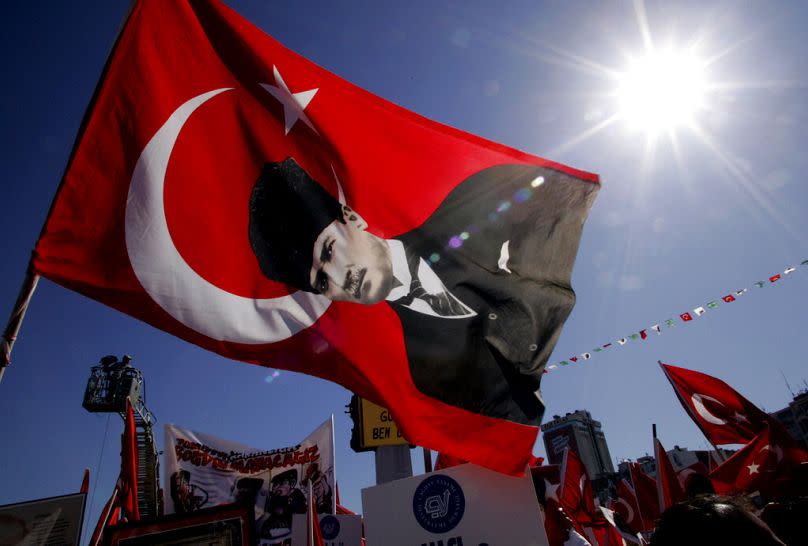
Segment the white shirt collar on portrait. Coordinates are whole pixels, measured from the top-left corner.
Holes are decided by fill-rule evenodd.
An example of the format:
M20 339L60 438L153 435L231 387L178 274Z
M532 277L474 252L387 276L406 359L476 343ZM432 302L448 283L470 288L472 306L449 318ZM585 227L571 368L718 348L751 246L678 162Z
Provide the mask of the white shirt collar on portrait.
M423 258L419 258L417 274L422 287L426 293L433 294L444 293L458 303L465 309L466 313L459 315L444 316L439 314L426 302L419 298L415 298L408 304L403 306L414 311L429 315L450 319L458 319L471 317L477 314L457 298L447 289L438 276L429 266ZM412 277L409 267L404 246L399 240L389 239L387 241L390 252L393 276L400 284L391 290L387 297L387 301L397 301L410 293L412 282Z
M387 242L390 252L392 267L392 273L394 277L400 284L392 289L386 298L389 301L395 301L405 296L409 293L412 279L408 265L403 243L394 239L388 239Z

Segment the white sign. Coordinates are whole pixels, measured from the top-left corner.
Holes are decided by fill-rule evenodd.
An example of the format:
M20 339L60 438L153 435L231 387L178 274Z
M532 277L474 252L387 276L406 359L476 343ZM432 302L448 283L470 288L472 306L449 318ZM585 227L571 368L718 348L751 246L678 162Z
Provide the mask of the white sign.
M467 464L424 475L391 482L362 490L362 498L367 546L548 546L543 520L530 473L520 479L505 475L474 465Z
M55 545L78 546L80 537L86 497L85 493L74 494L0 506L0 545L39 546Z
M290 545L293 514L307 514L308 496L310 487L319 513L331 513L335 512L333 422L330 418L299 444L291 447L265 451L171 425L165 425L164 482L166 513L188 513L204 508L237 502L246 502L255 506L257 544L261 546Z
M362 546L362 515L340 515L323 515L319 517L321 532L324 546ZM291 546L307 546L307 528L307 515L295 515L293 521L293 528Z

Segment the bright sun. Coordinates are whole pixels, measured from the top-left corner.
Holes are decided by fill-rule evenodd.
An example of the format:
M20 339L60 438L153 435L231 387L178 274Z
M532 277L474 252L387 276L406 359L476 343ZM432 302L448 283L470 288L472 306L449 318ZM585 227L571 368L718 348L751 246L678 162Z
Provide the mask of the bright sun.
M649 53L631 63L628 70L621 74L618 80L617 97L619 104L619 116L635 128L642 129L648 132L669 131L682 126L693 126L697 112L704 107L706 84L704 77L704 63L689 52L669 51Z

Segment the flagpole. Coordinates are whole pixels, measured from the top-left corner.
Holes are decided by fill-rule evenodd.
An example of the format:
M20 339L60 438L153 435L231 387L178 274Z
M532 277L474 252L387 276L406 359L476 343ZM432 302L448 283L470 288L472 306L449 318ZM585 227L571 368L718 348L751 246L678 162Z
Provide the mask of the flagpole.
M308 536L307 540L309 546L314 546L314 512L313 508L314 504L313 495L313 490L311 480L309 480L308 488L309 500L307 509L309 521L308 531Z
M6 368L11 363L11 352L18 335L29 304L34 293L39 279L39 275L35 274L31 265L29 262L18 296L10 314L7 324L0 340L0 383Z
M1 383L6 368L10 364L11 352L18 333L28 305L39 280L39 275L33 272L33 267L30 261L25 276L16 304L13 309L8 323L0 341L0 381ZM135 7L137 0L131 0L125 15L116 34L113 44L108 52L102 72L89 103L85 111L58 188L52 200L42 231L43 232L62 188L64 184L65 176L72 162L78 147L78 143L89 121L90 116L101 86L122 33Z

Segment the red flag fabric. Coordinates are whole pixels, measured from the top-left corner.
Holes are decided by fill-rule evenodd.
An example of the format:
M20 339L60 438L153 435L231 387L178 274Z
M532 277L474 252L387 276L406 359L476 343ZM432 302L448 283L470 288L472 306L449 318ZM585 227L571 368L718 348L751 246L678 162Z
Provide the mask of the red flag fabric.
M769 416L721 380L706 374L666 364L659 363L674 389L681 404L711 443L717 445L749 442L759 433L770 420Z
M111 519L112 513L116 508L118 502L119 490L116 486L107 502L102 509L102 510L89 542L88 541L88 546L97 546L102 543L103 538L103 534L108 524Z
M559 513L560 501L559 494L561 478L560 465L546 465L530 467L531 474L538 499L544 510L544 525L550 546L563 546L568 536L568 524L563 515Z
M118 481L118 487L121 492L119 502L125 513L127 521L132 522L140 520L138 503L137 480L138 475L137 466L138 465L136 431L133 408L128 398L126 404L127 412L122 440L121 463L121 470Z
M575 451L565 447L561 470L561 484L559 492L559 502L572 520L579 524L584 525L593 521L596 513L592 485L582 461Z
M790 435L779 427L771 427L767 425L757 437L743 448L734 454L720 466L711 472L710 477L717 494L736 494L758 490L767 495L775 495L791 481L799 465L808 462L808 453L797 444Z
M614 511L618 514L629 528L635 533L641 532L647 529L643 520L636 494L633 487L625 480L621 480L616 487L616 501L613 506Z
M638 463L629 463L629 471L636 496L641 518L644 526L642 532L648 532L654 529L656 520L660 514L658 493L655 480L647 475L640 467Z
M605 542L600 546L615 546L624 545L628 543L635 544L641 544L643 543L638 532L628 527L619 515L609 508L600 507L599 510L602 522L601 526L606 528L603 534L605 534Z
M597 176L496 144L423 118L356 87L278 44L221 2L136 1L108 60L32 259L34 272L198 345L233 359L310 374L340 383L356 393L390 409L404 435L414 443L508 473L522 474L529 459L544 409L536 393L544 367L575 300L569 283L583 223L600 184Z
M706 465L700 461L697 462L677 472L677 476L680 486L687 496L688 494L688 489L691 483L695 478L697 476L709 479L709 475L710 471Z
M679 482L678 477L666 452L659 439L654 439L655 456L657 465L656 480L660 511L664 512L666 510L674 504L685 500L685 494Z
M453 467L456 466L467 463L468 461L449 455L445 453L439 453L436 459L434 467L435 471Z

